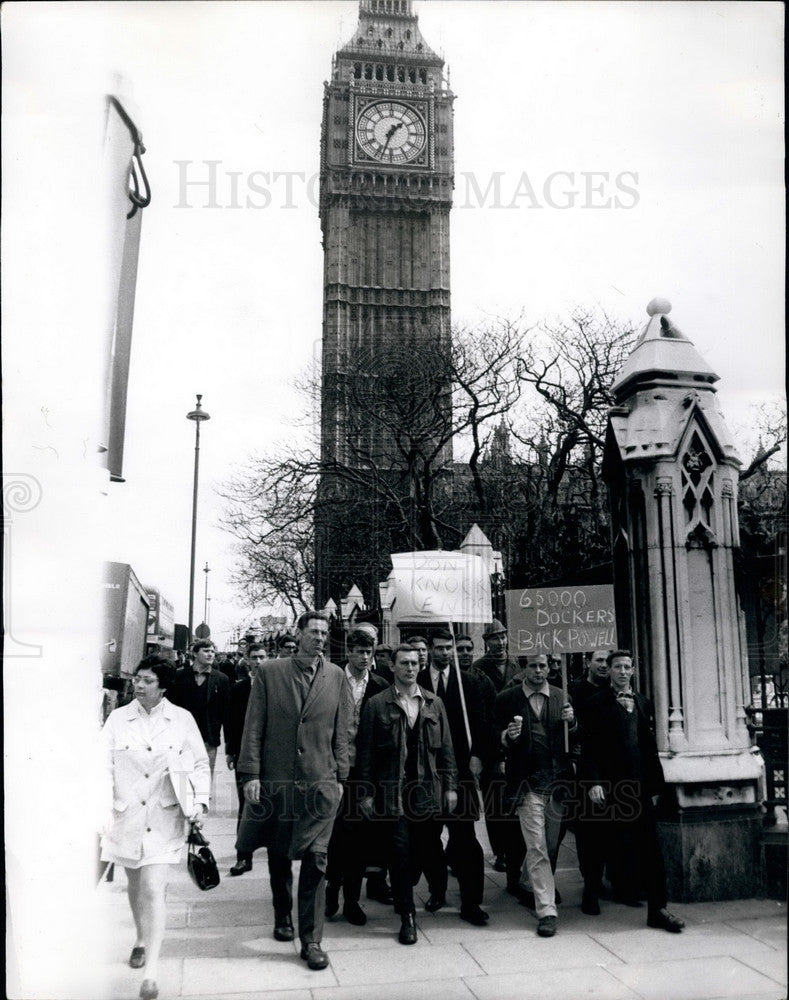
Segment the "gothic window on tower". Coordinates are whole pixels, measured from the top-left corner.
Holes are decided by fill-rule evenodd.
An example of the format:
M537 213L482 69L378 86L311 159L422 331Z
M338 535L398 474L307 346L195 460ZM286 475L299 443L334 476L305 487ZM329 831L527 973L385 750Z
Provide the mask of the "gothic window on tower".
M372 64L367 63L369 64L365 64L364 71L364 78L371 81L373 74L373 69Z
M375 76L376 80L383 81L383 66L379 64L375 66Z
M416 83L416 71L414 68L410 68L409 71L409 81L413 83Z
M362 67L360 63L354 63L354 77L359 80L362 76Z
M399 82L405 82L405 69L401 66L397 66L397 78Z
M386 76L388 81L393 82L395 75L393 66L386 66Z
M699 432L694 431L681 463L682 501L686 516L686 527L689 539L696 538L703 541L713 536L712 523L714 500L714 463Z

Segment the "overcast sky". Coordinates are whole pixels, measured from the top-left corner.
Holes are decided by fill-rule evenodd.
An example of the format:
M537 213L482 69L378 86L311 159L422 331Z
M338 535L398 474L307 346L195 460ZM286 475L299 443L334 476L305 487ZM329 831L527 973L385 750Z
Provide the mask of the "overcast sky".
M783 7L756 3L547 3L427 1L415 4L426 41L446 58L455 95L455 207L451 215L452 320L473 323L485 314L524 315L529 322L568 313L575 304L603 308L616 318L643 325L647 301L659 294L673 302L672 319L718 373L722 407L736 434L752 420L751 407L783 394ZM330 74L332 53L352 36L359 5L349 2L42 4L4 10L4 63L11 47L17 59L35 59L43 80L112 79L142 130L153 200L144 213L135 317L123 484L111 487L111 559L129 562L145 583L159 586L175 605L176 621L186 621L194 428L185 418L198 391L213 419L203 426L197 566L210 565L211 625L220 644L250 615L228 587L232 540L215 526L222 506L215 489L255 451L264 452L278 441L298 442L304 404L292 385L321 346L322 254L316 200L323 84ZM33 88L23 99L48 129L47 109ZM197 572L196 622L201 619L204 575Z

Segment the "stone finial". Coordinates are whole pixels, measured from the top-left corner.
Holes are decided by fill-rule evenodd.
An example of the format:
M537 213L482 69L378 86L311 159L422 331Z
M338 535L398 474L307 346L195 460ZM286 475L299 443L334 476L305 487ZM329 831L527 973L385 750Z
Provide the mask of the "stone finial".
M667 299L659 297L654 297L649 303L646 308L646 311L649 316L654 316L660 314L668 314L671 310L671 304Z

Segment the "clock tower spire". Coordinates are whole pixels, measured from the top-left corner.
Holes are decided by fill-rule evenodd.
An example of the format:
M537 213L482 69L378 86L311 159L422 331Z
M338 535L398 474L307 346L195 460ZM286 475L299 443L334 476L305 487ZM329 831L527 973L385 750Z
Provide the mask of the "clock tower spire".
M362 365L371 378L384 371L387 354L426 347L439 348L450 343L450 273L449 220L454 182L452 101L442 59L423 39L411 0L359 0L359 20L351 39L333 56L331 80L325 84L321 137L320 214L324 253L321 446L324 463L337 462L352 468L373 461L379 469L396 470L398 458L382 423L362 428L349 408L348 376ZM339 590L356 582L352 568L345 566L334 580L324 572L318 543L318 601L344 596Z

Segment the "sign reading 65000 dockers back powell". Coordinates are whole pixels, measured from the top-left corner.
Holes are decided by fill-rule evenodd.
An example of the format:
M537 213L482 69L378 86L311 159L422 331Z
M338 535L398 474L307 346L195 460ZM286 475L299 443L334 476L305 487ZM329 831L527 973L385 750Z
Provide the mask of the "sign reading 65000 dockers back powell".
M547 588L506 591L508 626L511 649L520 654L537 653L555 653L559 654L590 651L599 648L611 649L616 647L616 630L612 587L608 585Z

